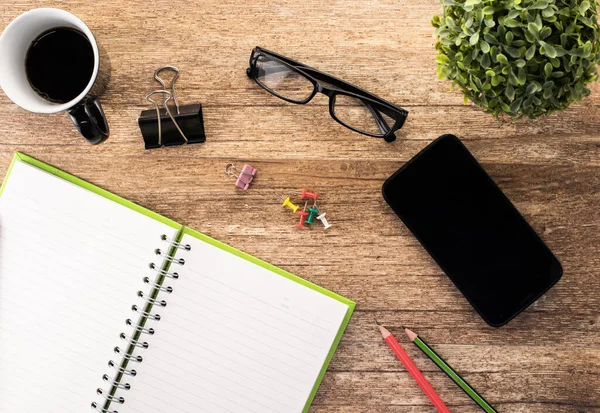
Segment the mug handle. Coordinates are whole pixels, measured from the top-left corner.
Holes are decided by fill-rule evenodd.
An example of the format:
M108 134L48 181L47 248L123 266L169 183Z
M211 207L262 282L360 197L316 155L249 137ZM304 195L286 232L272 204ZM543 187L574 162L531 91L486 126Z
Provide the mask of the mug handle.
M98 144L104 141L109 135L109 127L104 112L100 103L95 96L88 95L74 106L68 110L68 112L74 125L87 141L93 144Z

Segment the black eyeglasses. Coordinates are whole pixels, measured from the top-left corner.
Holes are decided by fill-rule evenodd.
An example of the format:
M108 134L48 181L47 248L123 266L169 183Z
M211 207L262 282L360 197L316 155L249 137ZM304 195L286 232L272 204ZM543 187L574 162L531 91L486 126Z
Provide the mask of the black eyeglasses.
M396 138L394 132L402 127L408 114L406 110L396 106L380 98L346 82L298 62L256 46L250 55L250 66L246 72L248 76L255 80L257 84L272 94L291 103L306 104L319 92L329 96L329 108L330 114L337 122L354 131L373 137L383 138L388 142L393 142Z

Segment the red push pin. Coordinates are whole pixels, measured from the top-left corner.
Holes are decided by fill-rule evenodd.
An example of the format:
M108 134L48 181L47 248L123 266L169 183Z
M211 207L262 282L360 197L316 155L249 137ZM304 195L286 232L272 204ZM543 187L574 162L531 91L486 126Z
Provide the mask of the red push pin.
M310 213L306 212L307 202L306 200L303 210L299 212L300 218L299 222L296 226L299 228L305 228L305 221L309 214Z
M312 193L305 190L307 189L302 189L302 192L294 192L294 194L299 195L301 195L301 199L303 200L307 199L311 199L315 201L317 200L317 193Z

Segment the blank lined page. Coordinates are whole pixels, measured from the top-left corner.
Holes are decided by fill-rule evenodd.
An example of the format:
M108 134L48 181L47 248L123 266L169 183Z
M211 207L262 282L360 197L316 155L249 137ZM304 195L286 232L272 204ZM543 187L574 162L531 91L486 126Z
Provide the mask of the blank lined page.
M139 299L135 294L144 287L142 279L149 271L148 263L156 259L154 250L161 245L160 234L175 235L175 229L26 163L16 161L0 201L0 411L4 413L81 412L91 411L90 404L101 399L95 389L111 387L101 379L104 373L115 376L107 364L110 359L121 361L112 349L118 345L125 346L118 334L126 330L125 320L129 317L137 319L130 307Z
M246 412L263 413L278 412L293 413L302 411L349 309L348 305L196 238L186 234L181 243L191 245L191 251L179 250L176 256L185 259L184 266L174 265L170 269L179 273L179 279L165 284L173 286L173 293L160 296L169 304L158 311L162 318L152 326L157 330L149 341L150 347L144 352L144 360L137 368L138 374L132 381L132 389L125 394L125 404L118 410L122 413L151 413Z

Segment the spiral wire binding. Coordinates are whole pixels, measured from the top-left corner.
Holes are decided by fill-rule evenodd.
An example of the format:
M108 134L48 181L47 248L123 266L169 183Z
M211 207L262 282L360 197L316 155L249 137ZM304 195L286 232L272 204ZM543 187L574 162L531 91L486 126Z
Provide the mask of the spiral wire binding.
M176 280L180 275L176 272L168 272L164 267L174 264L183 266L186 261L181 258L176 258L158 248L154 252L164 260L159 270L154 262L149 264L150 269L156 272L156 280L152 281L149 277L144 277L143 282L151 287L150 293L146 294L142 291L138 291L137 295L145 300L143 308L136 305L131 306L132 311L140 315L136 323L128 317L125 324L133 328L132 336L120 332L120 338L128 343L125 351L118 346L113 349L115 353L122 358L120 365L111 359L107 365L116 371L116 375L113 379L107 374L102 375L102 380L110 384L110 390L106 391L99 387L96 393L104 399L101 403L91 402L92 409L101 413L118 413L117 409L109 409L112 403L123 405L126 398L114 394L119 390L127 391L131 389L130 383L121 382L125 376L134 377L138 374L135 369L126 369L130 362L142 363L142 356L132 354L135 349L147 349L149 346L148 342L141 340L141 334L154 335L154 328L144 327L147 320L158 321L162 318L156 313L150 313L150 307L158 306L164 308L168 303L164 300L159 300L155 297L160 293L165 293L169 294L173 292L173 288L169 286L163 287L163 282L169 278ZM168 243L168 252L175 250L191 251L190 244L183 244L167 237L163 233L161 240Z

